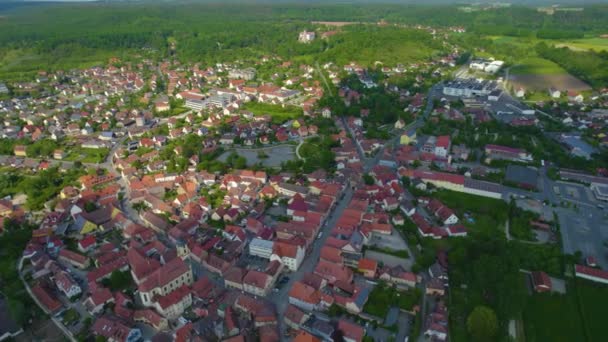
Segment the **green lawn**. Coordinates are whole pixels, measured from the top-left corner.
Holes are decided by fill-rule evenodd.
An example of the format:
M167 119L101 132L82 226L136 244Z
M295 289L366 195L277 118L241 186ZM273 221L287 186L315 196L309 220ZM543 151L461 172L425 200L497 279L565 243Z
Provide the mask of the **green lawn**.
M587 337L589 341L598 341L605 340L606 322L606 309L608 306L608 286L583 280L578 279L576 285L576 292L578 296L579 303Z
M544 341L550 341L554 342L565 341L585 341L583 323L579 314L578 306L573 288L569 288L567 295L547 294L535 294L529 297L526 307L523 314L524 324L524 329L527 342ZM596 317L601 322L603 315Z
M517 62L515 66L510 70L511 74L520 75L528 75L532 74L537 75L545 75L562 74L567 72L565 70L555 63L546 59L541 58L537 57L530 57L521 60Z
M373 289L363 310L364 312L377 317L384 318L391 306L397 306L404 310L411 310L414 306L419 304L422 295L418 289L413 289L401 292L383 283L381 283Z
M391 255L397 257L406 259L409 258L409 254L407 250L395 250L388 248L383 248L375 246L370 246L366 249L373 251L385 254Z
M82 148L78 147L71 150L65 160L70 161L80 161L83 163L102 163L105 159L108 153L109 153L109 149L105 148L98 149L86 148Z
M296 119L302 117L303 113L301 108L293 106L289 106L283 107L279 105L268 104L255 102L250 102L245 104L244 109L251 112L256 116L269 115L272 117L272 121L276 124L280 124L292 119Z

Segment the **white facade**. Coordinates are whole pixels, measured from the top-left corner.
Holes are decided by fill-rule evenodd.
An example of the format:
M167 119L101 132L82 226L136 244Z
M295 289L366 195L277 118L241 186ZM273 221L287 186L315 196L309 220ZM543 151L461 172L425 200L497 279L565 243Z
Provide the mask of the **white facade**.
M304 249L298 246L297 249L296 256L292 257L285 256L281 257L276 254L271 254L270 261L278 260L284 265L291 271L297 271L302 263L304 259L305 255Z

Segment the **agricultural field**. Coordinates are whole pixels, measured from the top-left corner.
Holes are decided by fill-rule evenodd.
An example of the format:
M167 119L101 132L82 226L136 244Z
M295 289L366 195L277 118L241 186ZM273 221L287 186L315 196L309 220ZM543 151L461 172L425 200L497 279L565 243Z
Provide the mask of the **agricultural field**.
M586 336L589 341L599 341L605 339L605 328L606 326L605 311L608 304L608 286L578 279L576 284L576 288L580 309L582 316L582 320L584 324Z
M568 293L564 295L550 294L546 293L542 294L534 294L529 297L523 314L525 336L527 342L544 341L584 341L584 327L579 313L577 301L572 288L568 288Z
M589 85L577 78L571 75L557 64L549 60L537 57L530 57L522 60L510 69L510 80L514 88L522 87L528 90L545 90L552 88L563 90L586 91L591 89Z
M556 47L567 47L573 50L578 51L586 51L590 50L601 51L608 51L608 38L592 37L594 38L586 38L582 39L570 40L562 42L555 44Z
M272 117L272 122L276 124L280 124L286 121L300 118L303 114L302 109L298 107L292 106L288 106L284 107L277 105L255 102L250 102L245 104L244 109L251 112L256 116L269 115Z

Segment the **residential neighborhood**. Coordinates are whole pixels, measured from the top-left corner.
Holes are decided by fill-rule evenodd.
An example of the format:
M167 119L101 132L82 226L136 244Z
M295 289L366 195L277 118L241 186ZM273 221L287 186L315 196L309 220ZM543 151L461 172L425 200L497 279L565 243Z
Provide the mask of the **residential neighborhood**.
M499 335L523 341L544 307L552 312L563 300L578 322L590 311L576 303L587 301L608 283L608 171L601 158L608 147L608 90L544 89L542 98L508 79L512 61L472 55L457 44L466 28L388 23L384 19L362 25L366 29L410 30L429 37L442 50L423 61L376 61L371 65L339 59L288 58L278 53L208 62L185 62L178 37L162 31L167 50L162 54L144 48L136 58L115 57L79 68L38 70L30 80L0 80L0 185L0 237L5 237L0 254L16 262L10 281L16 281L36 320L20 321L9 315L27 311L9 295L0 295L0 339L45 340L49 330L69 341L436 341L497 340ZM331 48L353 22L308 22L290 28L295 49ZM479 316L493 329L488 336L477 335ZM227 39L215 43L217 50L234 48ZM43 332L31 333L20 326L41 328Z

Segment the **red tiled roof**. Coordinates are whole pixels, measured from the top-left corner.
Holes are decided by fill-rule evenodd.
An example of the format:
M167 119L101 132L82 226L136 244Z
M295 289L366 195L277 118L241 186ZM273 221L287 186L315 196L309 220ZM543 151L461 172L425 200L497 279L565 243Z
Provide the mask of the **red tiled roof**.
M363 270L365 270L376 271L378 264L375 260L373 260L365 258L361 258L358 263L358 269Z
M191 293L190 289L187 285L183 285L176 289L165 296L158 298L158 303L163 310L181 301Z
M590 267L581 265L575 265L575 270L576 274L582 274L584 275L602 279L608 281L608 271L603 270Z
M299 331L295 338L294 338L293 342L321 342L321 340L314 336L304 331Z
M365 334L365 330L360 326L354 323L352 323L341 318L338 322L337 328L342 332L344 337L350 340L360 342L362 341Z
M59 257L65 258L72 261L76 262L80 264L85 264L89 258L81 254L77 253L76 253L66 249L62 249L59 253Z
M147 292L155 288L164 286L173 280L181 276L189 271L190 267L180 258L175 258L170 261L161 267L155 270L146 280L146 281L139 286L139 291Z
M51 295L48 290L40 285L36 285L31 289L34 295L43 306L47 308L50 312L54 312L60 309L62 306L61 302L56 299L56 296Z
M289 297L291 297L307 303L316 304L320 303L320 296L319 292L312 287L303 283L299 281L295 282L289 292Z

